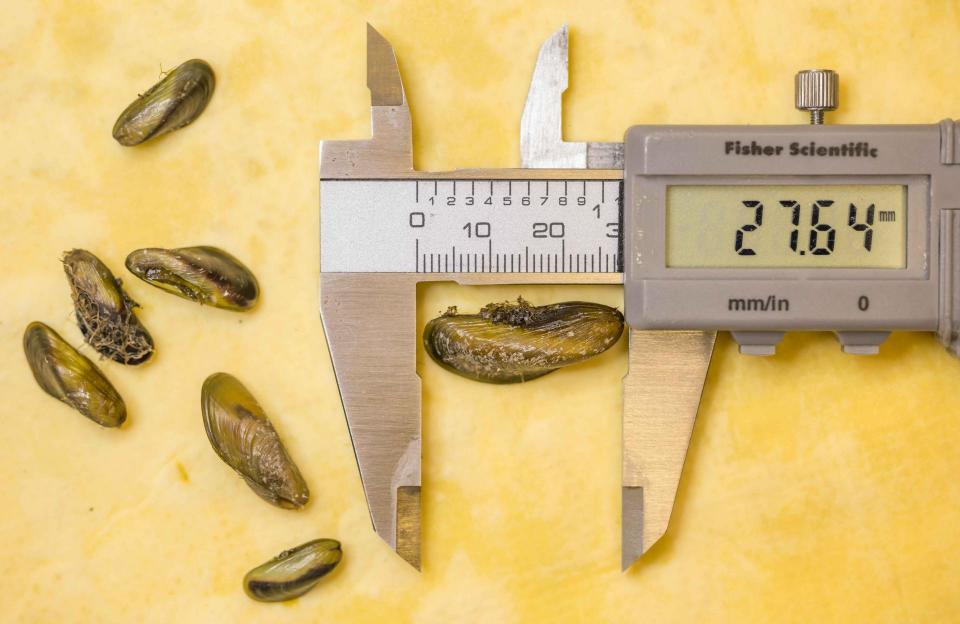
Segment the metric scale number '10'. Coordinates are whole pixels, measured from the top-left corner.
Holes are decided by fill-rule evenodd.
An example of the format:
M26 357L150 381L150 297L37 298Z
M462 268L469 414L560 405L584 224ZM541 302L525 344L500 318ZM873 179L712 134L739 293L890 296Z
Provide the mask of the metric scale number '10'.
M409 563L419 567L420 433L420 386L416 371L416 283L449 279L464 284L623 284L629 339L629 371L623 382L622 564L624 569L664 535L718 330L729 330L745 354L772 354L786 330L834 330L847 353L874 354L891 330L932 330L955 355L960 299L957 264L960 251L960 134L952 120L930 125L824 126L823 115L837 106L837 75L829 70L809 70L796 75L796 107L811 113L810 126L633 126L622 143L571 143L561 138L561 95L567 84L567 31L557 31L541 48L521 121L521 169L420 173L413 169L409 109L392 48L375 30L368 28L367 79L371 94L372 139L360 141L326 141L321 144L321 314L375 531Z

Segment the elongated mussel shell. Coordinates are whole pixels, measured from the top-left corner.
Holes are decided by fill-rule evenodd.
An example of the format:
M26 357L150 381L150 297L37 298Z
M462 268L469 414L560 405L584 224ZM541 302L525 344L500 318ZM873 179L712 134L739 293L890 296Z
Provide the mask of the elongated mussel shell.
M50 327L40 322L32 322L26 328L23 339L23 346L28 363L37 382L45 392L73 408L91 420L105 427L118 427L126 420L126 407L120 395L95 364L65 341Z
M183 127L191 123L203 112L212 96L215 86L215 75L210 65L201 59L192 59L180 65L166 74L164 78L140 96L121 113L113 128L113 137L123 146L133 146Z
M255 493L270 503L283 508L294 509L303 507L309 500L309 490L297 467L289 456L272 424L257 401L235 377L225 373L216 373L207 378L202 387L201 408L206 433L213 448L223 461L240 474Z
M139 305L128 296L110 270L95 256L86 250L76 249L66 253L63 259L64 268L70 285L78 323L85 340L102 355L120 363L134 365L146 362L154 354L154 341L133 311Z
M531 380L563 367L580 362L605 351L616 343L623 331L623 315L616 309L599 304L584 302L566 302L534 307L521 298L515 303L488 304L476 315L459 315L453 307L443 315L428 322L423 332L423 343L429 356L443 367L464 377L490 383L513 383Z
M335 539L317 539L285 551L267 562L253 569L245 575L243 583L244 589L248 596L258 601L275 602L292 599L302 595L314 587L320 579L334 569L342 558L341 544Z
M126 260L126 267L137 277L168 292L199 303L236 311L248 310L256 304L259 294L258 282L252 272L238 260L226 251L210 246L198 246L173 249L150 248L140 249L129 254Z

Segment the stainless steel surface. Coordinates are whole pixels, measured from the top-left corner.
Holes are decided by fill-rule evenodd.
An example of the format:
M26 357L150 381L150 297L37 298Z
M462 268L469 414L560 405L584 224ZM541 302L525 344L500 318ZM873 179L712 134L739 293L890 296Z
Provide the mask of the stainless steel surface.
M568 86L568 30L565 24L545 41L540 49L521 119L521 166L527 168L568 168L623 169L623 143L605 143L565 142L562 137L562 95Z
M320 142L320 178L346 178L371 177L412 171L412 130L410 113L393 48L373 27L367 24L367 85L371 94L371 138L367 140L337 140Z
M590 169L623 169L624 163L624 144L621 142L587 142L587 167Z
M398 554L416 568L420 568L420 488L421 460L420 421L420 381L416 374L416 284L420 281L452 280L465 284L553 283L621 283L622 274L508 273L330 273L322 262L320 281L322 320L374 529ZM393 48L368 24L367 58L368 86L371 92L372 139L359 141L323 141L320 146L321 185L327 180L390 179L470 180L480 177L507 180L579 178L620 181L621 171L573 172L567 171L481 170L421 174L413 170L410 116Z
M795 105L797 109L810 112L811 116L811 124L818 125L824 123L823 111L833 111L839 106L839 77L837 73L828 69L811 69L798 72L795 77Z
M325 180L321 182L321 262L324 272L555 272L620 272L619 247L620 179L491 179L492 172L485 170L483 178L362 180Z
M325 211L338 212L357 199L324 191L348 180L361 199L370 188L368 181L440 184L494 180L500 182L550 181L559 184L599 183L603 193L621 185L624 146L619 143L564 144L560 135L560 97L566 86L566 28L553 35L541 52L523 121L526 166L550 166L563 168L420 172L413 170L409 113L393 49L374 29L368 27L368 85L371 91L372 139L361 141L324 141L320 149L321 197L321 316L374 529L404 559L419 570L421 479L420 381L416 374L416 350L419 344L416 323L416 284L425 281L453 281L466 285L505 284L622 284L622 272L568 272L564 263L560 272L438 272L420 265L421 272L342 272L342 249L331 257L324 248L339 237L358 248L369 248L371 241L340 221L328 222ZM645 353L639 338L631 341L631 371L624 383L624 560L631 561L665 529L674 493L683 458L676 445L687 440L701 390L709 352L703 343L711 335L698 332L643 334L656 347ZM666 397L664 405L682 409L679 425L671 422L666 406L643 412L641 403ZM667 374L660 373L653 388L645 379L645 371L659 371L659 353L668 354ZM669 436L664 457L656 441L657 427ZM382 200L370 195L369 202L388 212Z
M623 384L622 569L626 569L662 537L669 523L678 485L716 339L716 332L682 331L652 332L631 329L629 333L629 369Z

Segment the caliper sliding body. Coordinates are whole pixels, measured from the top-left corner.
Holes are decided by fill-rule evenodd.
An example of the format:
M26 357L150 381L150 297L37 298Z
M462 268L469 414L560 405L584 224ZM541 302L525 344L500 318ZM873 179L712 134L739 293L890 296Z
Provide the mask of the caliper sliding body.
M771 354L786 330L834 330L847 353L874 354L891 329L934 331L954 353L960 290L955 281L960 223L950 208L960 208L960 135L952 122L909 126L822 126L823 111L836 108L837 77L827 69L797 74L797 108L811 111L813 124L790 126L632 126L622 143L564 142L561 135L561 98L568 81L568 36L564 26L541 47L521 121L521 168L420 172L413 169L410 113L393 49L379 33L367 26L367 83L371 96L372 136L367 140L320 143L321 248L320 312L375 532L413 566L420 568L421 391L416 369L416 287L419 282L452 281L467 285L512 284L624 284L630 367L623 384L622 565L625 569L665 534L718 330L730 330L745 354Z

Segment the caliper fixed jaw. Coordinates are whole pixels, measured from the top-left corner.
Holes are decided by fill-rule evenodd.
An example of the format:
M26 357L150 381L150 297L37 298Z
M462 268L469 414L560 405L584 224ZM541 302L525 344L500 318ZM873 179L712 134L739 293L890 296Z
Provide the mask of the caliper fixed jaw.
M413 171L412 128L410 112L403 86L396 56L391 44L369 24L367 24L366 60L367 82L371 100L371 138L364 140L323 140L320 145L320 179L344 179L368 177L392 177Z
M320 284L322 321L371 518L376 533L413 567L420 570L420 495L421 479L420 382L415 370L416 337L410 330L416 323L415 281L405 274L355 273L325 273L321 264ZM371 98L371 139L324 141L320 144L320 174L321 180L390 177L400 176L413 171L411 120L395 54L388 40L367 24L367 83Z
M563 25L541 45L521 119L521 166L525 168L623 169L623 143L589 142L566 142L562 136L562 95L568 87L569 77L569 38L567 25Z

